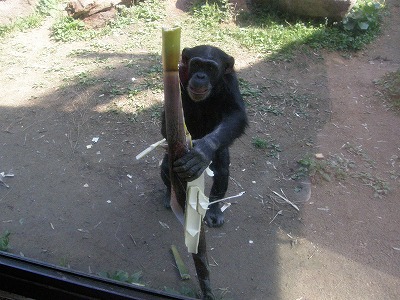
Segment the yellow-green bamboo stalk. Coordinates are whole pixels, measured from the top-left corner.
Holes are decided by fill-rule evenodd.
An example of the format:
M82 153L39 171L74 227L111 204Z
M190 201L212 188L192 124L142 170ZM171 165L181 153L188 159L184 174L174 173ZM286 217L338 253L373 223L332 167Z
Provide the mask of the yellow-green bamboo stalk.
M181 30L178 26L168 29L163 27L162 34L162 56L164 75L164 106L166 125L166 137L168 144L168 149L170 177L172 190L171 193L171 207L175 214L182 224L184 220L184 210L186 198L186 182L182 182L172 170L172 163L177 159L184 155L188 150L188 146L186 142L186 138L184 121L180 89L180 85L178 67L180 56L180 36Z
M181 31L179 27L174 27L170 29L163 28L162 33L162 52L164 76L164 106L166 125L166 137L168 144L169 168L169 172L171 183L171 207L179 220L184 224L184 213L186 198L186 189L187 185L185 181L180 180L178 176L172 171L172 165L174 161L184 155L188 151L189 146L186 140L186 136L180 89L180 85L178 67L180 56L180 35ZM209 275L209 269L206 248L206 244L204 228L205 227L201 226L198 249L198 253L192 253L198 278L203 295L203 299L211 300L215 298L212 292Z
M178 71L178 67L180 56L180 48L181 32L181 28L177 26L169 28L162 28L162 50L163 68L165 72L172 71Z

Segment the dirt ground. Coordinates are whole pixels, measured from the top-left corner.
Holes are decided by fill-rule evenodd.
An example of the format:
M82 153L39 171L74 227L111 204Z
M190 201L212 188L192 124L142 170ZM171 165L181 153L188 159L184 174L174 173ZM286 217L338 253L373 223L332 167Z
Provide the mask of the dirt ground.
M224 299L308 299L400 299L400 117L389 109L375 83L387 73L400 68L400 8L397 0L387 1L390 13L385 18L382 35L366 49L350 56L332 52L298 54L292 62L264 61L251 54L235 53L238 75L254 86L263 86L261 102L255 103L249 98L248 110L250 125L245 135L232 146L231 180L228 196L244 191L245 195L234 200L225 213L226 222L222 228L206 230L213 288ZM87 42L56 43L49 38L50 19L39 28L7 38L0 46L0 107L0 172L15 174L3 180L10 188L0 185L0 234L7 230L11 233L9 252L91 273L121 270L131 273L142 270L145 286L161 289L198 289L193 265L184 247L182 231L173 214L162 206L163 189L158 165L163 153L157 150L139 162L134 157L150 144L160 139L158 119L153 117L162 99L156 99L154 106L133 114L105 109L113 103L123 102L125 96L110 91L109 80L121 86L133 85L132 76L139 80L147 76L126 65L127 61L144 66L155 58L145 51L109 53L107 49L119 43L124 37L111 36L100 39L95 52ZM291 179L298 166L296 162L310 154L322 153L327 161L343 166L347 175L354 174L341 180ZM191 271L192 280L180 281L170 250L172 244L177 245ZM253 147L253 137L273 140L280 152L273 153ZM81 75L79 82L66 79L89 69L97 71L96 81ZM284 203L273 191L286 196L298 206L299 211ZM275 114L263 107L278 107L281 113ZM157 98L153 94L149 90L149 99Z

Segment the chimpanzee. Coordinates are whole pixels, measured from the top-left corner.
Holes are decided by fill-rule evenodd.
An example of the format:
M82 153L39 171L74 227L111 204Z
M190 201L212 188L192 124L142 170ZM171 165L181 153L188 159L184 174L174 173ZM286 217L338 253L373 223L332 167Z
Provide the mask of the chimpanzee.
M228 185L230 160L228 147L232 144L234 140L243 134L247 124L247 119L244 102L239 90L238 82L234 68L234 58L216 47L205 45L195 47L183 49L181 62L179 66L179 75L181 83L181 95L185 121L187 128L193 139L193 148L185 155L173 163L173 170L181 178L187 181L191 181L199 177L205 169L209 166L214 173L213 182L209 198L211 202L224 198ZM210 204L205 217L205 221L209 227L220 227L224 222L224 217L220 207L220 203ZM169 207L171 188L168 173L168 155L164 156L161 168L161 176L167 188L164 204ZM165 114L163 113L161 133L166 138Z

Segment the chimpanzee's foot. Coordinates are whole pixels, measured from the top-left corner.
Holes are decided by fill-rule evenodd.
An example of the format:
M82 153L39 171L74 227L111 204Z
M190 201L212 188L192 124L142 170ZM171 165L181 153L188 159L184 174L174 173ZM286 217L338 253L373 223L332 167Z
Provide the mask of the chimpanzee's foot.
M202 300L214 300L216 299L213 293L211 291L209 292L208 292L202 296Z
M206 224L210 227L219 227L223 225L224 221L224 217L223 213L220 208L219 203L217 203L209 206L209 208L206 213L204 220Z

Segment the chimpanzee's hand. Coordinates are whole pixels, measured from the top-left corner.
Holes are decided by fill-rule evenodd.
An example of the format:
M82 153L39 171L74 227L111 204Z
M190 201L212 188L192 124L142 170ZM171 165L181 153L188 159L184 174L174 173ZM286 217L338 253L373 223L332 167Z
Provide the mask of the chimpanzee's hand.
M188 181L194 180L200 176L203 172L209 165L212 159L215 150L211 142L205 138L197 140L193 140L193 148L186 154L182 157L176 160L173 164L173 171L176 172L179 177Z

